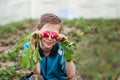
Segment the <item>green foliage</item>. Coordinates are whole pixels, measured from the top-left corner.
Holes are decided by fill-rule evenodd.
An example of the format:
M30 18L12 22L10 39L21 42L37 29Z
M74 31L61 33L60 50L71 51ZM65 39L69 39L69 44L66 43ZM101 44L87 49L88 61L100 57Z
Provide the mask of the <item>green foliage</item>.
M21 30L26 28L24 27L29 27L27 25L30 23L32 23L36 21L32 19L25 19L25 20L14 22L8 24L2 25L0 25L0 36L3 36L5 34L12 33L16 33L16 30Z
M39 54L39 52L38 43L37 46L35 50L33 50L31 44L29 48L25 50L25 53L28 53L24 56L23 57L21 62L21 66L24 68L28 69L32 71L35 69L35 65L41 60L42 60L42 59Z
M75 43L71 42L67 40L63 40L63 42L61 42L61 47L64 52L64 59L65 57L66 61L70 61L74 59L75 55L74 50L73 52L72 46L75 46Z
M7 32L12 32L13 31L14 33L14 30L19 29L23 29L26 25L27 24L23 21L24 22L14 22L9 24L3 25L0 26L1 30L0 29L0 34L2 34L2 35L6 33Z
M83 80L115 80L116 79L116 75L120 74L120 67L119 69L120 63L120 49L119 51L120 45L120 19L102 19L104 18L96 19L90 19L78 18L80 19L68 20L64 20L63 22L66 26L64 27L70 28L74 28L74 29L68 32L66 31L67 36L68 36L71 41L75 41L76 44L77 42L77 48L74 48L75 58L75 62L77 69L77 73L83 77ZM1 62L2 61L9 60L17 60L22 58L20 57L17 58L19 59L14 59L16 58L16 54L19 54L20 52L20 50L23 46L24 42L29 41L27 40L25 41L21 41L19 44L15 45L15 47L18 45L18 48L15 49L14 47L13 52L14 52L13 55L11 50L9 53L9 58L8 56L0 57ZM0 70L0 74L3 76L0 75L1 80L11 80L15 75L16 77L17 73L16 74L12 73L12 70L9 71L13 74L11 77L4 75L9 73L6 71ZM20 29L18 28L13 28L12 30L12 27L15 27L17 24L15 26L10 27L12 25L9 25L9 27L5 27L3 28L1 25L0 29L1 27L0 34L2 34L3 35L7 30L11 32L14 32L15 29ZM33 22L33 20L29 20L26 22L31 23ZM26 64L31 65L30 61ZM11 42L7 41L6 44L8 44ZM25 26L24 25L22 22L21 25ZM24 60L28 61L28 59L23 60L26 61ZM66 48L69 50L66 46L65 48ZM33 60L36 61L36 59ZM29 54L25 55L26 56ZM26 25L26 23L24 24ZM7 29L3 29L5 28ZM20 47L19 45L20 43ZM5 77L3 78L1 77ZM23 33L24 35L24 32ZM17 52L18 50L18 53ZM69 61L69 58L68 59Z
M22 76L22 72L21 74L20 72L16 74L16 72L15 72L17 68L17 65L13 65L6 68L7 69L0 70L0 80L9 80L13 79L13 77L17 76L18 77Z
M76 41L78 46L77 45L77 50L75 50L76 56L75 62L76 62L78 69L80 69L79 74L88 76L90 76L91 77L87 80L115 80L112 78L116 75L120 74L120 67L119 69L120 63L120 49L119 51L120 45L120 25L120 19L116 20L112 19L108 19L110 20L99 18L101 19L90 19L92 20L83 19L67 20L66 20L65 24L68 25L73 26L75 29L68 33L68 34L71 39ZM81 32L85 34L81 35L80 34ZM70 25L69 23L70 21Z
M23 46L26 42L30 40L30 35L29 35L24 38L20 40L18 41L20 42L17 42L13 49L7 53L8 54L4 56L4 59L9 60L15 60L15 61L20 59L20 57L18 57L18 55L20 52L21 48L23 48Z
M21 66L24 68L31 70L33 70L35 66L41 59L40 54L39 56L38 46L37 44L36 50L33 50L31 45L30 43L30 47L26 50L25 51L27 54L22 57L21 62ZM19 52L20 54L20 51L23 46L26 42L30 41L31 44L31 40L32 36L31 35L27 35L26 37L22 39L15 45L14 49L7 53L8 54L4 56L9 60L13 60L18 58L14 58L18 55Z

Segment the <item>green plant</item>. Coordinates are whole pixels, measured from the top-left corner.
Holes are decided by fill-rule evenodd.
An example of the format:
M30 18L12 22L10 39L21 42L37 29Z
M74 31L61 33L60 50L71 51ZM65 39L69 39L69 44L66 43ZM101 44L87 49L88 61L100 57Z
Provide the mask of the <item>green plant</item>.
M61 43L61 47L64 52L64 59L65 57L66 61L70 61L74 59L75 55L74 50L73 52L72 46L75 46L75 43L71 42L67 40L63 40Z
M14 78L16 76L20 77L21 76L23 75L19 72L19 73L14 72L16 71L16 67L19 65L13 65L6 68L7 69L0 70L0 80L10 80Z
M36 49L34 51L32 48L31 43L29 48L25 50L25 54L26 52L27 54L23 56L21 63L21 65L22 67L33 71L35 69L35 65L42 59L39 54L38 43Z

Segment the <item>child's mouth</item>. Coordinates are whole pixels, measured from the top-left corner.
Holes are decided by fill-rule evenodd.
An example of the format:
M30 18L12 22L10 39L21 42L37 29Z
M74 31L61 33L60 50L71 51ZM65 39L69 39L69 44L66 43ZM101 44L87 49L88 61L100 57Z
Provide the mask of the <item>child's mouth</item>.
M53 44L53 42L46 42L47 45L49 45Z

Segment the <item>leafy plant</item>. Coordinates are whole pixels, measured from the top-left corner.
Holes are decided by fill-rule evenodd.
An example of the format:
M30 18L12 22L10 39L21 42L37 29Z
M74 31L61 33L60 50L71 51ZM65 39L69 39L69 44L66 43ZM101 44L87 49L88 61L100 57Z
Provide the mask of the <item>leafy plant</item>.
M64 52L64 59L65 57L66 61L70 61L74 59L75 55L74 50L73 52L72 46L75 46L75 43L71 42L67 40L63 40L61 43L61 47Z
M7 69L0 70L0 80L9 80L14 79L12 78L16 76L20 77L22 74L20 72L16 74L15 70L16 72L16 67L19 65L13 65L6 68Z
M35 50L33 50L31 45L30 43L30 47L24 51L27 53L27 54L22 57L21 62L21 66L24 68L31 70L33 70L35 66L35 64L37 64L40 59L41 61L41 58L39 54L38 48L38 44ZM31 40L32 36L30 35L28 35L28 36L18 42L12 51L8 52L7 58L8 57L10 57L11 58L16 56L20 51L21 47L23 47L23 46L26 42L30 41L31 44Z
M28 35L28 36L22 39L18 42L16 44L12 50L7 53L7 55L3 56L8 60L18 60L20 58L16 58L18 54L19 52L20 54L20 51L23 46L26 42L30 40L30 35Z
M21 65L22 67L30 70L34 70L36 64L41 60L42 60L42 59L39 54L38 43L36 48L37 49L33 50L31 45L30 43L30 47L24 51L27 53L27 54L23 56L21 63Z

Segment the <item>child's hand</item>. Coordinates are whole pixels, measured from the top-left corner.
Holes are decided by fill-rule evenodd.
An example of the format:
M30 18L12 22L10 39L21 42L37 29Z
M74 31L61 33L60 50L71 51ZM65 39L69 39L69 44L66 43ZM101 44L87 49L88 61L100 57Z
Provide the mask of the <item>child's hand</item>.
M42 32L37 30L38 31L34 31L31 35L32 35L33 43L39 42L37 41L43 37L43 33Z
M60 42L61 42L66 39L67 41L68 38L63 34L59 34L58 38L56 39Z
M32 37L35 39L43 37L43 33L42 32L37 30L36 32L35 30L32 34Z
M39 40L40 39L43 37L43 33L37 30L38 31L34 31L31 35L32 35L31 45L33 49L34 51L35 49L35 42L36 44Z

